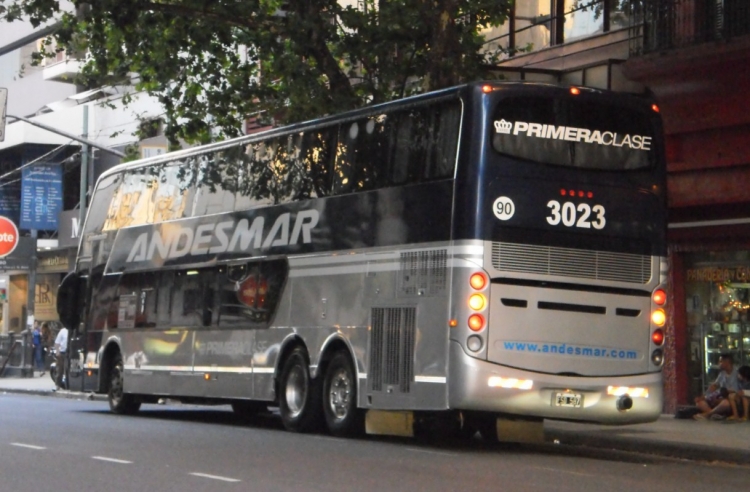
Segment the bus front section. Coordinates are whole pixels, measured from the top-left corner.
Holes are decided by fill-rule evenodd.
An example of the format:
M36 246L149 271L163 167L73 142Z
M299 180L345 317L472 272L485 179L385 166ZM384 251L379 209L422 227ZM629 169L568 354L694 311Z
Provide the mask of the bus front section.
M454 238L473 244L478 255L455 268L450 357L450 407L502 415L608 423L635 423L655 420L662 411L662 378L667 271L665 169L658 107L644 98L593 90L533 85L532 86L478 85L473 113L483 115L471 129L473 141L481 142L458 170Z

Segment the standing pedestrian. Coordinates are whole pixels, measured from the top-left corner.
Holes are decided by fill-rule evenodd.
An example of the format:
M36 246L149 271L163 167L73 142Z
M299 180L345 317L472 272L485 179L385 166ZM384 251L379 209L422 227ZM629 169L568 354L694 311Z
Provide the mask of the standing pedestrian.
M35 369L41 371L40 376L44 376L45 372L44 356L43 351L44 349L42 337L42 333L39 322L35 321L32 333L32 339L34 362Z
M55 341L56 357L57 365L56 380L55 382L57 389L61 389L65 386L63 381L65 373L66 354L68 346L68 330L64 325L58 333Z

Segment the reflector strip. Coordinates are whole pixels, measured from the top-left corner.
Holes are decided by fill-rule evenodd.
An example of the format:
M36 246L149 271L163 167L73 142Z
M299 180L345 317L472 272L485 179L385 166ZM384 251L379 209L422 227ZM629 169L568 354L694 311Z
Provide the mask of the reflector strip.
M522 380L514 378L505 378L497 376L491 376L488 381L488 387L496 387L510 389L517 389L528 390L532 389L533 385L533 380Z
M420 376L418 375L414 377L414 381L416 382L431 383L441 383L445 384L447 382L447 378L445 377L431 376Z
M611 396L620 396L627 395L631 397L649 398L649 393L647 388L633 387L622 387L608 386L607 390L607 394Z

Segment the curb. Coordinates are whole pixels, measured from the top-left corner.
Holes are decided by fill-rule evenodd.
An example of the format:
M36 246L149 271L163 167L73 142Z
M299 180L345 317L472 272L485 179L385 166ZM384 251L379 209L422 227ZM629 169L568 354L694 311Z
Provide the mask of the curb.
M92 392L88 393L76 391L64 390L40 390L17 388L0 388L0 393L10 393L31 395L71 399L95 401L107 401L107 395L97 394Z
M741 465L750 465L750 454L745 450L740 450L709 445L698 445L686 443L679 443L645 439L621 439L602 436L582 436L574 431L556 430L546 430L546 441L567 445L613 450L693 461L704 462L720 462Z

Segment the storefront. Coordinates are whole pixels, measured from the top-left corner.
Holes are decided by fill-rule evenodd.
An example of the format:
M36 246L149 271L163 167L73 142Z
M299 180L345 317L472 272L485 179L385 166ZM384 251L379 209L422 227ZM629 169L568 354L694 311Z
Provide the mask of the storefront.
M10 332L19 332L25 328L27 316L28 284L28 279L34 247L32 238L20 237L16 248L7 256L0 258L0 334L6 334Z
M71 255L76 250L66 249L46 251L39 251L37 258L37 268L35 296L35 319L42 322L52 322L57 323L59 320L56 307L57 295L57 289L64 275L68 272L68 268L71 263Z
M665 368L665 389L676 397L675 406L692 403L695 397L701 395L718 374L718 359L721 354L728 353L732 355L736 367L750 364L750 219L704 221L696 227L673 227L670 231L671 284L673 301L671 314L672 324L668 330L670 346L667 351L669 359Z
M715 251L688 253L684 255L685 315L690 354L689 360L690 388L693 397L718 376L718 357L724 353L732 354L736 366L750 364L750 321L748 317L750 309L750 250L738 251Z

